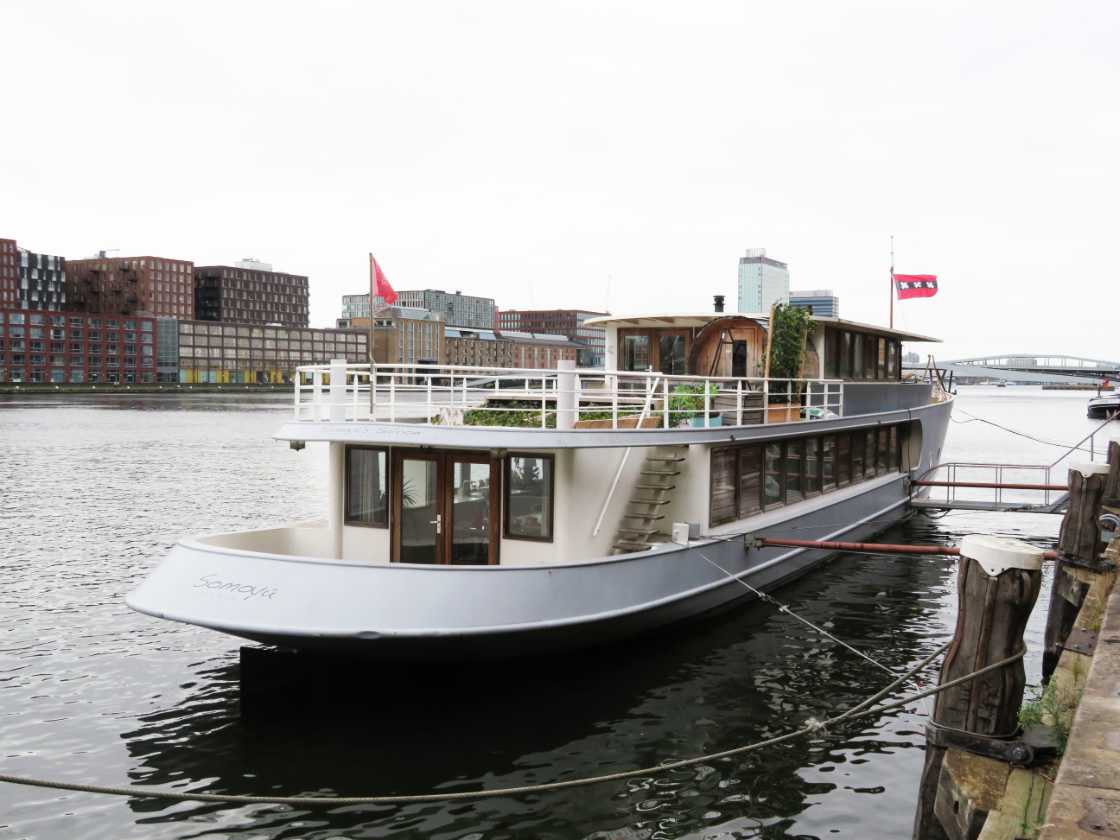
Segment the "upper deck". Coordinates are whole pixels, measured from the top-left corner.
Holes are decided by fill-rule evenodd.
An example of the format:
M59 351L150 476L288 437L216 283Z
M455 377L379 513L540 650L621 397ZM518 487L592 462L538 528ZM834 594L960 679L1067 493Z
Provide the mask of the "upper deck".
M857 425L869 414L903 413L946 397L936 381L902 381L859 383L824 377L787 379L687 375L564 367L553 370L432 365L352 364L340 362L300 368L294 392L294 420L278 432L277 438L480 448L578 448L702 443L796 434L806 423L842 427Z

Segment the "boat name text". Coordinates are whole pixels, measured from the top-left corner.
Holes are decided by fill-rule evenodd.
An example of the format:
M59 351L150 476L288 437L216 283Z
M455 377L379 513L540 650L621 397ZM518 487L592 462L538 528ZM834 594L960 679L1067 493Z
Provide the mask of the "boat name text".
M267 586L254 586L231 581L225 581L212 574L202 575L193 588L203 588L224 591L244 595L243 600L248 600L254 597L271 599L278 592L278 588Z

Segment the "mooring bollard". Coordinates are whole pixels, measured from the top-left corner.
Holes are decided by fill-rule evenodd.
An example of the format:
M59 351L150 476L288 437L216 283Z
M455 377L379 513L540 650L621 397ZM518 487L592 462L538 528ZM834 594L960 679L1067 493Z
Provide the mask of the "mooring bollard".
M984 535L969 535L962 540L958 576L958 615L954 635L941 670L940 681L944 683L1020 653L1024 649L1023 632L1040 590L1043 550L1018 540ZM1025 686L1025 669L1021 659L938 694L927 734L927 752L921 780L913 836L915 840L943 840L977 836L987 813L961 807L952 797L951 785L942 784L942 767L949 739L970 743L973 749L986 744L995 751L1000 739L1010 739L1018 733L1018 716Z
M1060 530L1057 560L1052 577L1050 602L1045 629L1042 680L1047 683L1054 670L1084 599L1088 585L1066 572L1071 565L1096 570L1104 545L1098 521L1114 464L1120 463L1117 445L1113 442L1109 450L1110 464L1091 463L1075 464L1070 468L1068 480L1069 502Z

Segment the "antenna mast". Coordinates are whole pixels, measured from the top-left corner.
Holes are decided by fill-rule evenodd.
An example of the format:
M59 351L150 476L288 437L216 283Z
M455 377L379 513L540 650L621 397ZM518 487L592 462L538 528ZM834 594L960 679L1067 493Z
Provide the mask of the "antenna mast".
M892 330L893 328L894 276L894 237L892 233L890 237L890 308L889 325Z

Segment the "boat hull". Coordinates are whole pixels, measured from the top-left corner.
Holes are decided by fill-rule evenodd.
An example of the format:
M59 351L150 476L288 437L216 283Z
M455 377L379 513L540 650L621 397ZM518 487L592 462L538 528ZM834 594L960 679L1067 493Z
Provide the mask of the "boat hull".
M910 514L908 475L895 472L734 523L719 532L685 545L669 543L639 553L543 566L428 566L392 563L372 564L242 550L202 540L184 540L128 598L130 607L157 617L199 625L255 641L327 654L404 660L525 656L608 643L738 606L803 575L829 558L830 552L814 549L754 548L753 536L866 540ZM951 402L923 411L921 457L912 473L924 472L941 453Z

